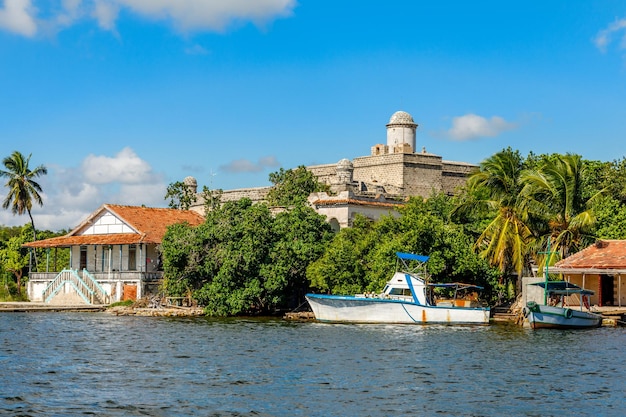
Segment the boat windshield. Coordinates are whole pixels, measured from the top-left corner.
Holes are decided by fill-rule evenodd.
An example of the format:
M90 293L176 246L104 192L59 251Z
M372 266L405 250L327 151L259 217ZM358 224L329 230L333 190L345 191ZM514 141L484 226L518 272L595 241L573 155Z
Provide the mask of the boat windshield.
M412 295L410 289L406 288L392 288L390 292L389 291L389 295L395 295L410 296Z

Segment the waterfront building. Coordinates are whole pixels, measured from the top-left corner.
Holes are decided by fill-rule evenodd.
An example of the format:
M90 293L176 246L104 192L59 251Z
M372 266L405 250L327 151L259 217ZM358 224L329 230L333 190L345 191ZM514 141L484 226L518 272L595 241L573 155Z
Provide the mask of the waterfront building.
M592 290L596 293L590 296L590 304L602 307L626 307L626 279L622 279L626 276L626 240L598 240L596 243L558 262L553 266L549 268L549 273L562 273L563 279L584 288Z
M70 248L70 264L61 272L30 272L27 289L30 301L65 304L104 304L129 299L136 300L148 293L156 293L156 288L160 283L163 275L157 246L161 243L168 226L179 223L187 223L193 226L201 224L205 219L196 212L183 210L104 204L90 215L79 225L64 236L26 243L24 247L52 249L61 248ZM40 263L41 269L49 270L50 256L45 266Z

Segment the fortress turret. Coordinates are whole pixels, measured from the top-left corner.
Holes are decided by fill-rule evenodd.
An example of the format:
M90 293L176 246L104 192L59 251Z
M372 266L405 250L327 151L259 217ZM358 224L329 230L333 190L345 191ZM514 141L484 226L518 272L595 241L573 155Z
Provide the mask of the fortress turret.
M343 159L338 162L336 168L337 182L340 184L351 184L353 179L353 172L354 168L352 163L347 159Z
M416 148L416 131L417 125L409 113L402 111L397 111L392 115L388 124L386 125L387 129L387 148L389 153L414 153Z
M188 176L183 180L183 184L194 194L198 193L197 192L197 181L194 177L190 176Z

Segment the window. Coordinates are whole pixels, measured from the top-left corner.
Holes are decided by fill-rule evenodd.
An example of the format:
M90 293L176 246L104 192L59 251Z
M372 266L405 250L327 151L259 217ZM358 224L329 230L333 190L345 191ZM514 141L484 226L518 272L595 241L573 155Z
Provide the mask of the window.
M128 269L129 271L133 271L137 269L136 250L136 246L134 245L130 245L128 249Z
M80 249L79 266L79 270L82 270L87 268L87 246L81 246Z

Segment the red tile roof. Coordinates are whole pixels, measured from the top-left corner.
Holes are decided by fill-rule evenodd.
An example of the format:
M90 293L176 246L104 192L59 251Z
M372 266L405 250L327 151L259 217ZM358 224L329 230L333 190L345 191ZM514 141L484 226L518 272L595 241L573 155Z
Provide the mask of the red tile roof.
M626 240L599 240L594 244L577 253L570 256L560 261L555 264L555 269L572 270L588 270L592 269L599 270L621 270L626 269Z
M199 214L193 211L164 208L151 208L145 207L104 204L77 227L65 236L27 243L22 246L29 247L64 247L78 245L113 245L118 244L161 243L167 229L167 226L180 223L187 223L194 227L204 222L204 218ZM103 234L97 235L80 235L79 232L104 211L109 211L136 231L136 233Z

